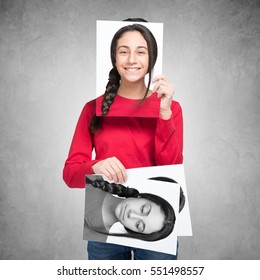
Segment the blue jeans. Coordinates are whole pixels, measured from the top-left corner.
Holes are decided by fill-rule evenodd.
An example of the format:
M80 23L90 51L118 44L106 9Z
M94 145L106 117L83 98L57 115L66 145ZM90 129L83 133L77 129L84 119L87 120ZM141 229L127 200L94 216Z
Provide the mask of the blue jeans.
M139 260L177 260L178 254L178 244L177 247L177 254L173 255L159 252L142 249L135 248L107 243L91 241L88 241L88 259L91 260L132 260L130 259ZM133 253L133 258L132 256Z

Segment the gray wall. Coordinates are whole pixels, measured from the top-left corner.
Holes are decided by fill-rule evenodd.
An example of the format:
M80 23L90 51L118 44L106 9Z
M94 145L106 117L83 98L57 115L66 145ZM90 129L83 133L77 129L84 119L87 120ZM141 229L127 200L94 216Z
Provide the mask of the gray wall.
M84 192L67 188L61 178L62 170L78 116L85 102L95 97L95 20L119 20L129 17L143 17L152 22L164 22L164 72L176 87L175 99L182 103L185 123L185 168L194 236L180 238L180 259L260 259L260 172L260 75L260 1L199 0L181 1L160 0L103 1L99 0L87 1L82 0L68 1L21 0L17 1L6 0L0 2L0 125L1 129L0 152L0 171L1 179L0 202L0 259L86 259L86 244L82 239Z

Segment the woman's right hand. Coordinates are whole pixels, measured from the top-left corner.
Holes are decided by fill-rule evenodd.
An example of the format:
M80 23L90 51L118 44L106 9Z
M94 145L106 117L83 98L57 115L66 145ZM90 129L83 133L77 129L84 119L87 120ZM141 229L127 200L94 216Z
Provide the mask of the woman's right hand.
M125 168L121 162L115 157L111 157L97 162L93 165L92 164L92 169L95 174L101 174L105 175L108 179L113 181L116 183L124 183L127 179L126 169Z

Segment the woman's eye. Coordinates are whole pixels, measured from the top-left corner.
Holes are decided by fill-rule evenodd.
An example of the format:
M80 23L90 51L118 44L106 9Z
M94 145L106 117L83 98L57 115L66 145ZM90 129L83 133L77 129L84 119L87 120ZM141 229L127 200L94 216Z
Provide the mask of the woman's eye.
M144 231L144 225L142 221L141 220L137 222L136 225L137 231L142 232Z
M137 53L140 55L146 55L147 54L147 50L143 48L139 48L141 49L137 49Z
M124 55L128 54L127 53L127 51L123 50L119 51L119 54Z
M150 211L150 205L148 204L146 204L142 206L141 209L141 213L145 215L148 215Z

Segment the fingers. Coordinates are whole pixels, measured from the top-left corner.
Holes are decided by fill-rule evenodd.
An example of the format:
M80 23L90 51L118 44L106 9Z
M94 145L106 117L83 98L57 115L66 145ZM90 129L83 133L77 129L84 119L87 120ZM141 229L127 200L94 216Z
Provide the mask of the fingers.
M105 175L108 179L117 183L124 183L127 179L126 169L125 168L121 162L115 157L111 157L104 160L102 160L98 162L92 166L93 171L97 174L97 173Z
M165 76L163 75L158 75L154 77L153 80L154 83L161 80L167 80Z
M153 92L158 92L164 81L164 76L161 75L159 76L154 77L153 82L155 84L153 88Z
M111 180L115 181L116 182L121 183L125 182L127 177L125 168L124 167L120 161L115 157L110 159L109 160L110 165L108 165L108 170L110 174L110 178L112 178Z
M165 76L163 75L158 75L154 77L152 82L155 83L154 89L158 90L157 89L161 86L159 85L165 85L169 84L169 82Z
M165 120L170 118L172 113L171 111L172 97L173 99L174 90L173 86L167 79L164 75L159 75L155 77L154 77L153 81L155 84L153 90L153 92L157 92L158 96L161 100L160 105L160 114L161 118L165 119Z
M158 97L160 98L163 96L167 96L165 97L171 98L173 97L174 89L172 84L170 83L169 82L166 77L162 75L159 75L155 77L154 76L153 83L155 83L153 90L153 92L157 92L158 93Z

